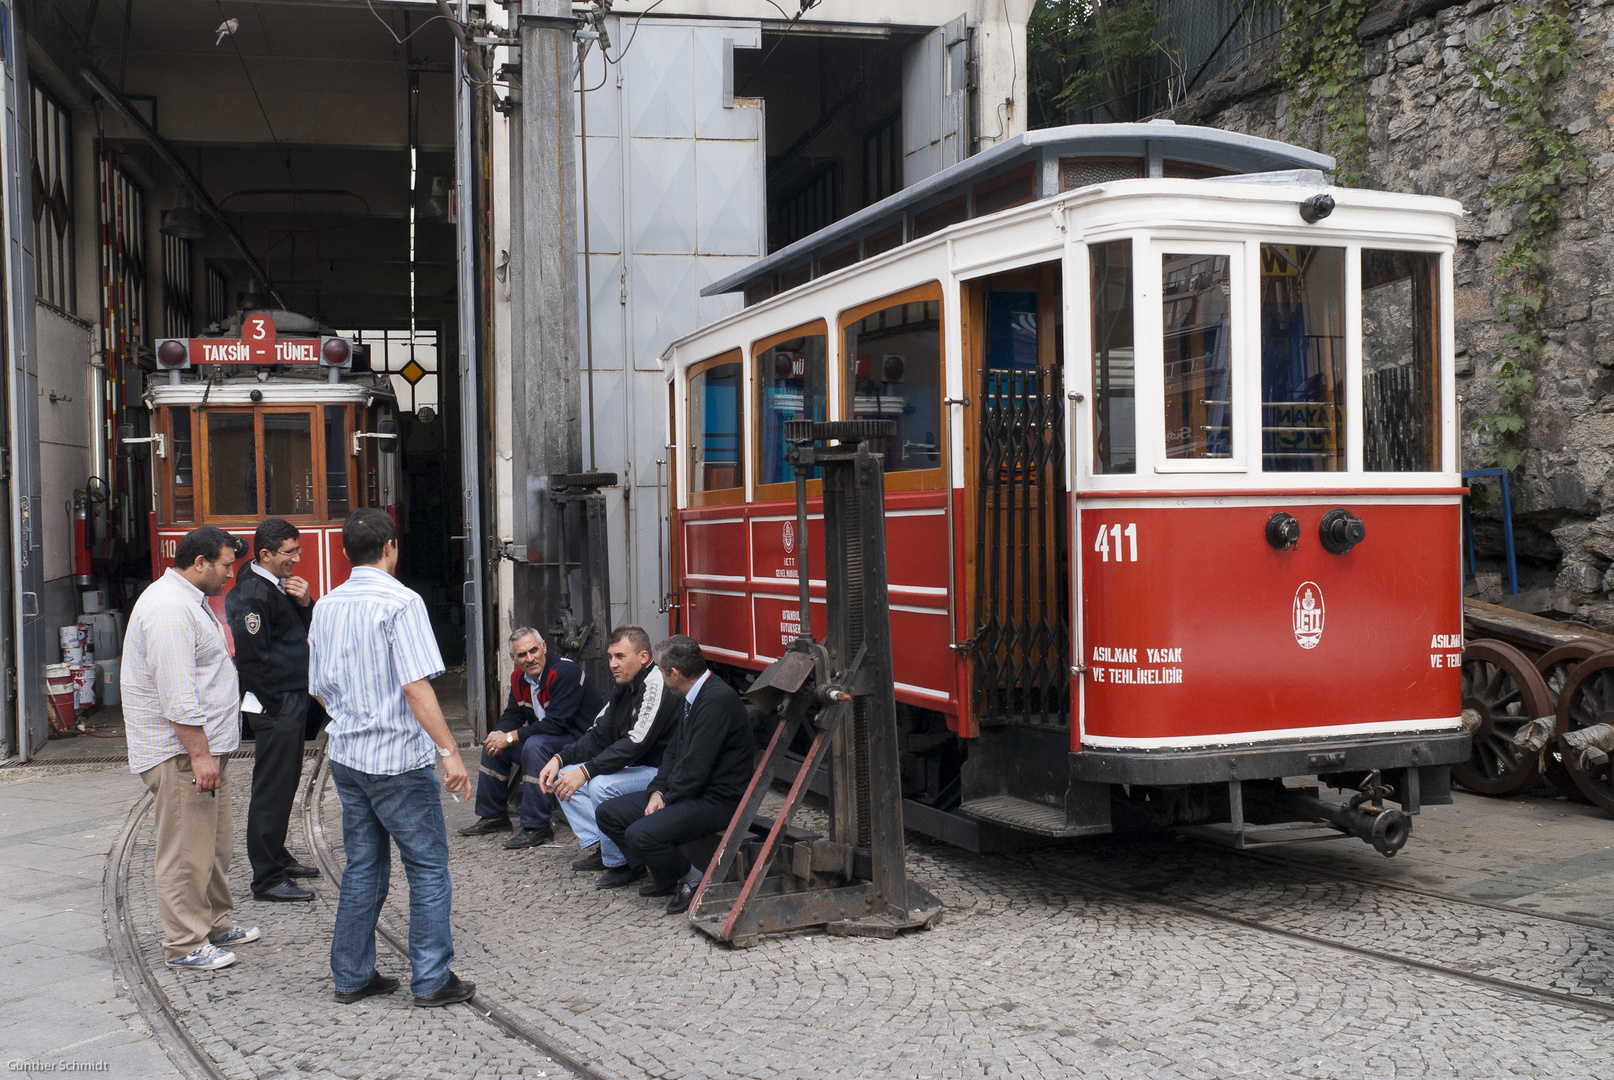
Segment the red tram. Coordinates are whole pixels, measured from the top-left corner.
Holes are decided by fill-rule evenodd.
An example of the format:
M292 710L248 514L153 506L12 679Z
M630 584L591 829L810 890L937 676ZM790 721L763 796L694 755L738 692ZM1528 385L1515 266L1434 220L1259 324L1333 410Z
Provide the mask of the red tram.
M672 619L739 683L778 657L808 615L822 628L824 581L811 581L812 613L798 610L793 478L783 433L787 420L890 419L898 429L884 444L890 598L907 826L973 846L994 826L1049 836L1087 835L1135 825L1232 824L1242 845L1254 824L1329 818L1391 853L1407 836L1404 815L1387 841L1287 777L1369 789L1352 802L1379 812L1388 797L1408 813L1449 799L1450 765L1468 758L1459 691L1462 638L1459 469L1452 355L1452 258L1461 206L1449 200L1327 186L1332 159L1271 140L1156 122L1032 131L913 186L708 287L707 294L744 290L747 308L675 343L664 357L673 448Z
M245 314L238 335L156 341L157 373L143 398L150 411L155 484L150 522L153 577L172 565L177 539L198 526L213 525L249 540L264 517L280 516L300 529L302 554L298 570L316 598L345 580L351 569L342 550L341 526L349 510L360 507L395 508L397 485L394 460L398 434L395 396L387 376L368 372L362 349L304 317L280 310ZM223 621L223 595L209 601Z

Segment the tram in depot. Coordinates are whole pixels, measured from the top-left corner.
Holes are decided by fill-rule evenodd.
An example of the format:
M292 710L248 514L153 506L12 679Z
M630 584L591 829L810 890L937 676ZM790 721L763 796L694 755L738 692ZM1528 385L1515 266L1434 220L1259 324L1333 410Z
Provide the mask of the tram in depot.
M746 308L674 343L664 357L672 437L671 620L740 686L783 653L807 615L822 633L825 582L812 579L810 613L797 602L796 550L822 551L821 485L809 477L809 537L797 537L786 422L879 418L896 423L883 452L890 612L906 826L970 846L1001 830L1072 837L1128 828L1229 823L1240 845L1295 831L1254 826L1323 820L1393 855L1421 804L1450 802L1450 767L1470 755L1461 717L1461 487L1452 356L1452 261L1461 207L1452 200L1328 186L1331 159L1284 143L1159 121L1031 131L914 185L709 286L707 294L744 291ZM1321 797L1320 782L1355 793L1347 806Z
M396 515L398 429L395 395L387 375L370 372L363 347L321 328L311 319L285 311L245 313L236 332L191 339L160 339L154 343L156 370L143 397L151 418L151 436L140 440L120 431L120 453L146 442L152 451L153 497L150 526L153 578L172 565L178 539L198 526L213 525L250 542L257 525L268 516L282 517L299 529L302 552L297 570L315 598L345 581L351 569L341 546L342 523L351 508L381 507ZM209 601L223 623L224 596Z

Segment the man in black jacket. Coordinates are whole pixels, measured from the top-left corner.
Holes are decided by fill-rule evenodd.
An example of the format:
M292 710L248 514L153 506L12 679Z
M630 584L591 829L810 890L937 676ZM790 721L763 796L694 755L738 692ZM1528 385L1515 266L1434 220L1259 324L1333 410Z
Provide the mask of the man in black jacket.
M678 846L727 827L744 795L752 776L754 749L750 721L742 698L723 681L712 676L697 642L679 634L661 643L659 664L668 690L683 699L684 714L665 750L659 771L646 790L617 797L598 807L599 830L625 852L628 870L621 885L642 877L647 866L654 880L640 891L647 896L670 895L667 913L686 912L704 871L685 859Z
M460 835L473 836L511 829L507 806L513 770L519 764L523 779L520 816L522 829L504 843L507 849L520 849L548 843L553 839L551 820L557 802L553 794L543 792L537 781L542 767L557 751L579 738L602 707L602 700L578 664L561 656L549 657L545 641L537 631L524 626L511 634L510 645L515 664L508 703L496 726L483 742L475 805L479 821L459 830Z
M298 530L283 519L271 517L259 524L253 539L253 561L225 598L226 615L232 634L243 705L256 744L246 831L246 847L252 870L251 892L257 900L287 902L312 900L314 893L296 885L292 879L318 877L318 870L298 863L285 846L291 809L302 770L306 718L308 713L309 628L314 608L307 581L293 573L301 552Z
M607 657L615 685L610 700L581 738L557 752L539 775L539 787L567 803L566 818L585 853L571 864L574 870L605 870L598 887L607 888L629 881L625 856L613 841L600 835L596 822L596 808L613 797L643 790L654 778L663 758L663 750L682 711L682 700L666 690L662 674L653 663L648 633L636 625L614 629L608 641Z

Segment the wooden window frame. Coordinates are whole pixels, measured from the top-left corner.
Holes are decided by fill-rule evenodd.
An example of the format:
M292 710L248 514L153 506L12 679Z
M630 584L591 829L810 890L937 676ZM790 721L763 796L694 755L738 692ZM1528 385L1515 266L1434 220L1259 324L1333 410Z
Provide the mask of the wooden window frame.
M312 503L321 512L301 515L275 514L294 524L315 525L327 521L323 509L326 501L324 435L322 403L308 403L267 406L215 406L205 410L193 408L193 416L198 419L215 414L244 414L253 418L255 468L259 471L256 512L252 515L214 515L211 511L212 478L210 466L210 425L198 421L193 428L193 465L201 474L203 481L199 486L200 507L197 512L197 525L237 526L261 522L267 515L264 509L265 487L262 479L263 417L268 414L302 414L309 417L314 487ZM199 457L202 465L194 465Z
M914 218L914 240L945 230L970 218L970 202L967 195L961 195L945 200L915 213Z
M158 526L162 528L183 525L197 526L200 488L197 477L198 471L197 456L199 444L197 440L196 405L179 403L160 407L160 415L152 430L165 436L168 452L162 467L154 470L160 478L161 496L158 502ZM180 408L187 410L187 425L191 428L190 437L192 480L190 485L192 505L191 517L183 521L177 518L176 506L177 490L175 472L177 465L177 442L175 436L175 411Z
M930 281L845 310L838 317L838 342L844 347L846 331L853 324L872 314L908 303L935 301L938 305L938 350L939 382L944 400L946 395L947 373L945 295L940 281ZM945 490L949 486L947 475L950 451L949 406L939 402L939 465L934 468L885 473L885 491ZM841 416L853 417L853 398L855 394L855 378L851 372L843 370L841 382ZM843 369L849 358L841 356Z
M757 366L761 355L781 342L799 337L822 336L825 340L826 411L833 418L832 368L839 350L832 348L827 320L819 318L755 341L750 350L751 373L753 386L750 401L753 419L751 426L751 471L755 492L754 501L794 499L795 481L762 484L762 400L763 380L758 377ZM809 497L822 496L822 479L808 479L807 492Z
M689 498L689 507L740 503L746 501L746 485L749 468L748 455L742 452L746 446L745 431L746 422L745 357L742 349L736 348L692 364L686 369L682 391L685 402L686 451L692 457L687 471L692 483ZM692 401L691 390L695 377L711 368L729 363L739 364L741 386L737 395L739 409L739 429L736 434L739 482L738 486L707 491L694 491L693 479L696 474L693 458L697 436L692 427Z
M1036 186L1033 163L1028 162L1019 167L990 178L974 186L970 194L970 218L987 216L1036 201ZM979 203L983 196L990 197L1005 188L1020 183L1027 185L1023 196L988 211L979 210Z
M318 415L319 429L315 442L321 446L322 453L326 448L324 423L325 409L339 408L344 411L343 456L346 466L349 513L360 506L356 456L347 448L358 431L356 405L351 402L320 402ZM329 495L328 478L329 462L327 457L325 461L325 469L320 472L321 484L325 487L319 504L323 509L323 520L330 522L345 520L329 516ZM369 443L374 440L362 440Z

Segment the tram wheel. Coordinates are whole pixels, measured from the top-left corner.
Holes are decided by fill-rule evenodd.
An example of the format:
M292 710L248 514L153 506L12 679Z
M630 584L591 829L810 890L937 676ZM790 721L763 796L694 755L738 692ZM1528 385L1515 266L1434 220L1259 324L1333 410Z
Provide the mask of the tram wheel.
M1614 650L1607 650L1582 662L1565 684L1558 703L1556 731L1560 741L1568 733L1607 723L1614 723ZM1600 764L1591 763L1583 765L1578 754L1564 746L1561 758L1564 767L1580 791L1594 804L1614 814L1614 757Z
M1582 662L1611 647L1605 642L1588 638L1577 638L1554 647L1537 659L1535 666L1545 682L1552 696L1555 709L1562 696L1563 688ZM1565 797L1584 802L1586 797L1562 763L1556 741L1545 750L1543 776Z
M1461 671L1462 709L1476 711L1482 722L1473 734L1470 760L1452 767L1452 778L1466 788L1485 795L1504 796L1526 792L1541 776L1539 756L1513 743L1513 736L1533 719L1552 714L1552 697L1542 677L1523 653L1501 641L1479 640L1465 646Z

